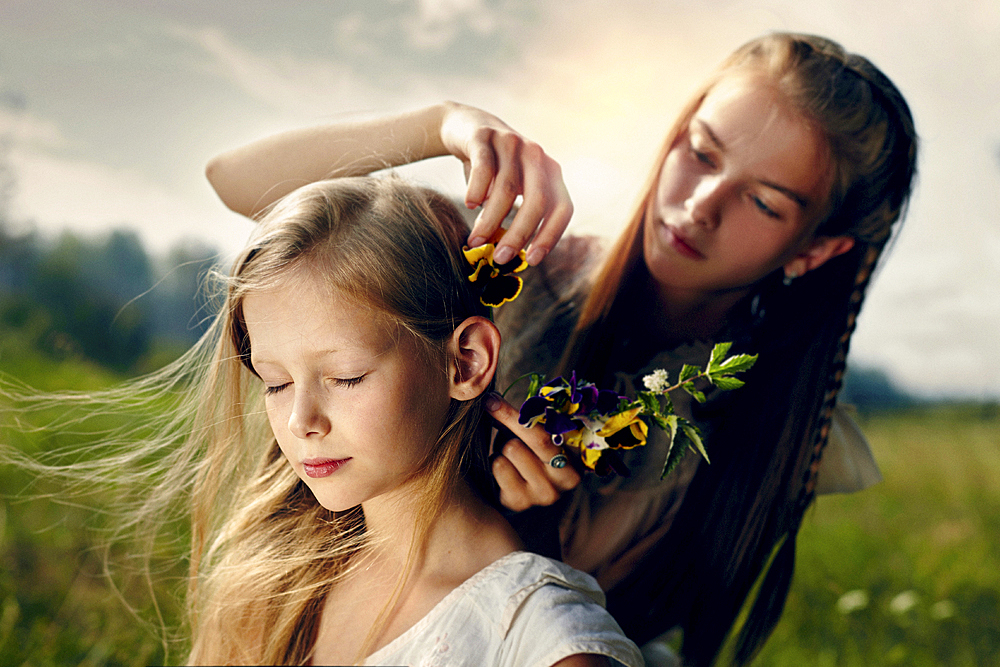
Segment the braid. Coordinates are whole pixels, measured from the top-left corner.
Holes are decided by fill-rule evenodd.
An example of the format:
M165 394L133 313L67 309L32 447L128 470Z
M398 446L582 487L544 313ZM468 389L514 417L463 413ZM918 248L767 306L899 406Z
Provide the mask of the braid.
M806 468L798 503L799 514L803 513L815 496L815 489L823 451L828 440L832 416L838 394L842 386L845 371L850 339L856 327L856 320L862 304L866 290L881 252L883 245L870 245L862 260L854 282L854 288L849 298L849 307L844 331L838 340L816 429L813 448L809 464Z

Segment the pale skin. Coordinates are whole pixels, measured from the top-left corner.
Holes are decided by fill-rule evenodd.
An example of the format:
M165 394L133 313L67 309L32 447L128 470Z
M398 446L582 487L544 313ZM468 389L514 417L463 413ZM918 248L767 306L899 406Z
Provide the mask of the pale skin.
M643 257L653 281L649 289L658 306L645 343L650 346L712 336L724 326L729 312L761 278L779 269L792 278L803 275L853 247L853 238L815 235L828 196L831 172L825 140L765 79L746 73L724 77L710 92L660 168L657 194L646 213ZM465 164L468 181L466 204L483 208L470 236L470 246L484 241L499 227L519 193L524 201L500 247L512 254L526 245L532 265L541 260L565 229L573 209L557 164L536 145L487 112L446 102L418 111L355 124L338 124L278 135L216 157L208 167L209 179L227 206L250 216L292 188L319 178L367 173L375 169L451 153ZM526 429L517 424L517 409L498 397L487 402L492 415L516 436L502 446L492 465L503 505L515 511L552 503L581 481L573 467L554 468L547 464L560 451L541 428Z
M265 403L271 427L286 459L324 507L337 512L361 504L373 545L356 568L330 592L325 600L313 656L313 664L352 664L364 655L365 642L380 613L393 599L398 575L405 568L416 521L413 497L422 480L413 474L442 427L450 401L472 399L486 390L495 372L500 336L492 322L477 316L463 321L447 343L447 369L438 368L418 347L412 335L400 331L382 314L329 289L307 266L291 271L271 290L248 295L243 305L252 350L251 361L265 387ZM430 529L424 549L409 561L409 574L381 632L366 649L373 652L395 639L423 617L453 589L497 559L521 548L520 540L501 515L475 495L463 479L446 491L445 507ZM608 664L604 656L580 654L558 662L562 666L596 667ZM331 474L316 462L337 461Z
M246 145L213 158L205 169L209 180L225 204L234 211L252 218L281 197L305 184L329 178L366 175L375 171L440 156L453 155L463 162L468 182L464 203L470 208L483 207L470 236L470 246L481 245L497 230L520 194L524 201L494 255L501 263L510 260L519 249L526 248L528 262L536 266L559 240L574 211L558 165L538 144L528 140L495 116L474 108L449 101L415 111L370 120L332 124L286 132Z

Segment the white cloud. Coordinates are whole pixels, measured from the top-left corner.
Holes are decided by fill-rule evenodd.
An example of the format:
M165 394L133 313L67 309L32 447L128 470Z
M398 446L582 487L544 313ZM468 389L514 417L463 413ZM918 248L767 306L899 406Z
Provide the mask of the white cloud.
M24 111L8 109L0 107L0 137L6 138L19 145L29 145L52 149L64 148L67 144L67 140L56 123L34 116Z
M417 0L417 13L405 23L412 45L421 49L441 49L451 44L461 29L466 28L482 36L494 31L498 25L493 11L480 0Z
M39 221L47 234L64 227L85 234L100 234L115 226L135 228L151 251L162 252L183 238L198 238L214 245L226 253L236 250L247 237L251 227L246 220L226 211L207 191L203 201L184 200L168 189L129 170L111 168L102 164L62 159L43 154L15 149L9 158L17 174L17 189L12 206L12 218Z
M328 60L303 58L290 53L257 53L241 47L232 41L221 31L211 28L192 29L176 26L170 30L174 35L198 48L207 58L206 66L209 71L234 84L251 97L286 115L297 116L325 116L348 100L353 108L369 108L373 102L383 97L383 91L363 81L348 66Z

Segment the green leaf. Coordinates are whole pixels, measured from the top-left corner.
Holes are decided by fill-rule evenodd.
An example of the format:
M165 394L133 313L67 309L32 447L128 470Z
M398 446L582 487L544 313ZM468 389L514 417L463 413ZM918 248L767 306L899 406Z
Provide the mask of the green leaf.
M673 414L674 410L672 400L668 392L663 394L659 394L657 395L661 405L662 414Z
M739 354L725 360L715 371L721 371L730 374L741 372L748 370L757 362L758 355Z
M665 416L662 414L652 414L647 417L654 422L656 426L665 431L669 431L670 427L668 422L669 416Z
M680 371L679 382L683 383L701 374L701 369L693 365L685 364Z
M637 392L639 400L642 404L645 414L652 415L659 414L661 411L661 405L656 394L649 392L639 391L641 392Z
M681 426L681 431L686 437L689 442L689 446L699 453L704 458L706 462L710 463L709 457L703 443L700 432L694 425L685 420Z
M722 390L726 390L726 391L738 389L745 385L744 381L736 378L724 376L709 376L710 381L717 387Z
M675 439L678 432L678 426L680 418L675 415L670 415L664 419L664 424L660 426L662 427L667 437L668 449L661 474L661 480L665 477L676 467L686 451L686 448L679 446L675 443Z
M687 382L680 386L685 391L695 399L698 403L704 403L706 400L704 393L695 388L693 382Z
M710 462L707 452L704 446L700 432L692 423L674 414L664 420L667 424L663 428L669 440L669 447L661 475L661 480L675 469L689 449L696 451L704 458L706 462Z
M710 356L709 367L710 370L716 370L732 346L732 342L722 342L724 343L719 343L714 346Z
M531 373L527 395L529 397L537 396L544 379L540 373Z

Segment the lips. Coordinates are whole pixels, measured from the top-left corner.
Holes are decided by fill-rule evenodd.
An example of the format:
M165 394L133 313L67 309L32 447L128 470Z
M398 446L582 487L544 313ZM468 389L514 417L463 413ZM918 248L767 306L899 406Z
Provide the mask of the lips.
M684 235L680 229L661 222L662 226L663 235L668 245L681 255L693 259L705 259L705 256L698 250L696 246L690 238Z
M331 459L326 458L322 459L310 459L302 462L303 469L306 475L311 478L322 478L331 475L351 460L350 458L340 459Z

